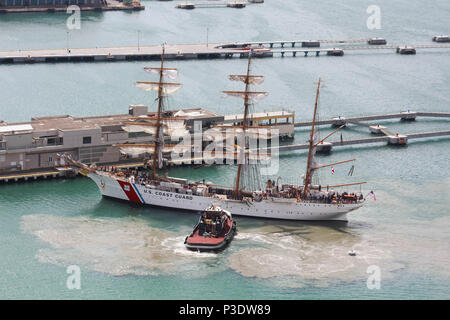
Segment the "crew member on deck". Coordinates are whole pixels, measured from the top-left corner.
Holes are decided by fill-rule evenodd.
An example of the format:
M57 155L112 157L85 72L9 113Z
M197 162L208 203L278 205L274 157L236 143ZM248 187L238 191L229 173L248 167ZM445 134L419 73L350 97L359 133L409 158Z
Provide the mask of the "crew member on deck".
M216 237L220 237L222 229L222 225L220 220L221 219L217 218L216 223L216 228L215 226L216 232Z

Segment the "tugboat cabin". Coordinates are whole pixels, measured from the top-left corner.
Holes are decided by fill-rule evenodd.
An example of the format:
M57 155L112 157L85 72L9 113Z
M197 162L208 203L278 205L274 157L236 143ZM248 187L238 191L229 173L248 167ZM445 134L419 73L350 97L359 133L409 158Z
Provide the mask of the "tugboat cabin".
M216 207L212 206L203 212L198 225L198 235L202 237L207 236L211 237L216 238L220 237L227 233L231 227L231 223L229 224L226 222L230 221L230 215L225 211Z

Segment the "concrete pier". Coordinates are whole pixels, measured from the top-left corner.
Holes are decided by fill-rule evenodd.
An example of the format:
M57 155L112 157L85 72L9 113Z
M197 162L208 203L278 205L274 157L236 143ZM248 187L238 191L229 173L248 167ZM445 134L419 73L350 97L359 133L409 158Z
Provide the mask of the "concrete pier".
M420 117L429 117L446 118L450 118L450 112L431 112L401 111L403 112L376 115L362 116L350 117L346 118L341 116L330 119L317 121L315 125L336 125L340 126L347 123L351 123L367 121L373 121L395 119L401 119L405 117L408 113L413 114L415 118ZM311 126L310 120L305 122L297 122L293 125L296 127L306 127Z
M145 6L138 1L126 2L121 2L117 0L106 0L102 1L98 0L84 1L70 1L70 3L67 1L46 0L45 4L41 1L33 3L28 1L22 1L23 5L17 5L12 3L8 0L0 0L0 14L15 13L66 13L70 5L75 5L79 7L81 11L136 11L145 10Z
M359 144L366 144L371 143L386 142L391 145L406 145L409 140L413 139L435 137L450 136L450 130L426 132L410 134L405 134L393 133L384 126L367 123L362 121L371 121L393 119L399 119L402 121L414 121L418 117L450 118L450 112L418 112L409 110L396 113L354 117L348 118L341 116L326 120L317 121L315 125L331 125L334 127L339 127L351 124L368 128L371 134L382 135L381 137L366 138L358 139L334 141L328 143L321 151L319 147L317 151L321 152L325 151L327 153L331 151L332 147ZM308 148L308 144L300 144L296 145L280 146L279 151L299 150ZM311 122L298 122L293 125L296 127L307 127L311 126Z
M50 177L54 179L59 178L72 178L77 176L79 172L75 168L69 167L54 167L56 168L51 168L32 170L19 171L15 172L0 173L0 182L17 182L34 180L43 179L47 179ZM113 166L120 169L135 169L143 167L143 161L120 161L122 162L104 163L99 163L98 166Z
M161 60L161 45L155 45L153 46L125 47L108 47L86 48L66 48L42 50L28 50L0 51L0 63L31 63L48 62L52 63L61 62L90 62L101 61L108 62L117 61L156 60ZM240 57L244 57L248 56L249 50L221 48L226 44L219 43L214 44L194 44L166 45L166 53L165 58L170 60L179 59L210 59ZM272 56L271 50L255 50L254 55L259 57L268 56Z
M49 177L55 178L60 177L72 177L76 175L76 171L72 168L46 168L48 169L37 170L33 170L16 172L12 172L0 174L0 182L8 182L12 181L17 182L22 180L27 181L30 179L36 180L39 178L46 179Z
M241 58L247 57L251 49L255 57L272 57L279 56L284 57L289 55L295 57L299 55L304 56L312 55L319 56L322 52L328 56L343 56L345 51L392 49L398 49L398 46L376 45L363 46L359 45L351 46L347 43L367 42L367 39L359 39L355 40L285 40L250 42L191 44L166 44L166 59L171 60L202 59L228 59L236 57ZM69 48L34 50L18 50L0 51L0 63L46 63L69 62L103 62L149 60L161 60L161 46L156 44L151 46L106 47L86 48ZM450 44L434 44L432 45L414 45L415 49L450 49ZM322 43L330 43L347 44L339 47L327 48L320 47ZM295 48L295 44L301 44L302 47ZM274 48L274 44L279 44L280 48ZM290 46L285 49L285 45Z
M405 145L408 140L423 138L450 136L450 130L446 130L444 131L436 131L432 132L416 133L405 135L399 135L376 137L368 138L354 139L339 141L341 140L332 141L328 142L327 147L322 150L318 149L318 152L328 153L335 147L354 145L359 145L377 143L387 143L393 145ZM274 153L288 151L302 150L306 150L309 148L309 144L293 144L291 145L281 146L276 149L268 148L270 152Z

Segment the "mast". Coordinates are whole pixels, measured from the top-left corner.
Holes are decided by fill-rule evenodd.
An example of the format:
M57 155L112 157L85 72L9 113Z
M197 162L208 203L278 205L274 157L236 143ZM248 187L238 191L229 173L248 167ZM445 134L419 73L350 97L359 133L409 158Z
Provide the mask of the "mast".
M307 163L306 175L304 181L303 196L304 194L305 196L309 189L309 185L311 184L312 173L313 169L312 170L311 166L313 155L313 151L315 147L314 135L315 133L315 124L318 104L318 100L320 91L321 80L319 77L318 85L316 93L316 97L315 102L313 117L311 130L309 142L308 156Z
M125 123L126 128L130 126L141 127L143 132L154 134L154 150L150 151L153 155L152 172L152 178L157 179L157 170L162 167L162 150L164 146L164 130L166 126L169 133L173 126L169 125L170 121L174 121L179 120L172 117L163 117L162 112L164 108L164 97L177 91L182 86L181 83L169 82L164 82L164 77L166 76L170 79L175 79L178 75L178 70L175 68L164 68L165 48L165 44L162 45L161 64L160 68L152 67L145 67L144 69L146 72L159 75L159 82L137 81L136 84L142 91L152 91L157 92L158 108L155 116L151 117L147 116L143 117L135 117Z
M159 159L159 151L161 146L160 135L161 120L162 98L163 88L162 84L163 82L164 62L165 48L164 43L162 47L161 64L160 73L159 77L158 98L158 106L156 123L155 145L154 152L152 170L152 179L155 179L157 175L157 170Z
M246 150L248 142L247 138L247 130L249 126L248 124L250 112L250 107L252 106L252 102L258 102L269 94L264 91L250 91L250 85L259 85L263 83L264 79L263 75L251 75L251 60L253 53L251 49L248 54L248 60L247 73L244 75L229 75L229 80L233 81L237 81L245 83L245 91L223 91L226 95L234 97L243 98L244 100L244 112L242 126L236 126L242 128L242 133L244 137L244 147L237 146L240 150L239 156L244 152L244 167L242 163L238 163L238 167L236 179L233 194L234 198L239 198L240 194L240 187L242 179L247 179L247 177L243 175L244 171L247 170L247 162L250 150ZM259 183L259 176L254 179L258 185ZM254 170L253 166L250 170Z
M242 126L244 138L244 161L246 161L245 156L246 158L245 151L246 153L245 147L246 149L246 135L245 133L247 125L247 120L249 103L248 92L250 80L250 69L252 52L250 51L248 55L248 63L247 74L245 80L245 86L244 105L244 109L243 126ZM239 163L238 166L236 181L234 193L234 197L237 198L239 197L239 188L242 168L242 164Z

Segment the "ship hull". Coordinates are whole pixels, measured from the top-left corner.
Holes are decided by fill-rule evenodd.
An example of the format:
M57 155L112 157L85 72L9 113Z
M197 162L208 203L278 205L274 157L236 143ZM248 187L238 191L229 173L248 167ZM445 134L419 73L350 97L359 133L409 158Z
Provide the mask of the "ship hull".
M246 201L223 199L207 196L190 195L149 188L143 185L136 184L113 178L109 176L90 173L86 175L93 180L97 185L103 196L142 204L169 208L173 208L198 212L202 211L213 203L217 204L224 209L229 211L234 215L265 218L292 220L330 220L347 221L347 213L361 207L363 203L335 204L302 202L295 199L284 199L270 198L259 201Z

